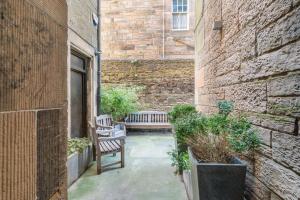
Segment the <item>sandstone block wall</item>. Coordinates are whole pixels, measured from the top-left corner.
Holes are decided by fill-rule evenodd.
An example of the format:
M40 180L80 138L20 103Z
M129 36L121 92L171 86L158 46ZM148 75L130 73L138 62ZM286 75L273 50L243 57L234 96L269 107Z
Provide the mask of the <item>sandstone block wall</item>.
M92 46L97 47L97 30L96 25L93 24L93 20L92 16L94 13L97 17L97 0L67 0L68 6L68 10L69 20L68 22L69 28L82 38L83 38L85 42Z
M195 102L199 110L206 113L214 112L216 101L223 99L232 100L235 104L236 114L242 114L247 116L258 130L263 142L263 146L255 155L254 159L248 159L247 190L247 199L272 200L283 199L296 200L300 199L300 140L299 129L300 105L300 0L294 0L199 0L196 4L196 27L195 31L196 45L195 86ZM223 27L222 31L211 30L214 20L223 20Z
M67 6L64 0L5 0L0 2L0 11L1 15L0 22L0 145L0 199L6 200L37 199L45 200L52 199L67 199L66 180L66 162L67 110L66 106L67 101Z
M194 64L193 60L177 61L149 60L145 61L132 62L130 61L104 61L102 64L102 85L111 84L123 84L141 86L144 88L140 96L140 101L143 106L142 110L150 110L169 111L172 106L178 103L193 103L194 97Z
M164 58L169 59L194 59L194 40L193 36L194 20L194 0L189 0L190 11L189 18L189 31L172 31L172 0L101 0L101 6L102 24L101 28L102 34L102 48L103 52L102 57L105 60L114 60L118 59L122 60L143 59L160 59Z

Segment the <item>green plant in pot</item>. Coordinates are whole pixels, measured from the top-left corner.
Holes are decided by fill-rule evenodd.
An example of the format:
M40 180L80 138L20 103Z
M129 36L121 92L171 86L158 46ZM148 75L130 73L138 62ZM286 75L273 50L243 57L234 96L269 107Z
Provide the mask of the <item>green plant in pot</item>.
M187 137L185 141L189 148L189 154L191 165L193 196L193 200L203 199L210 200L216 199L231 200L242 200L243 198L246 172L246 166L236 157L253 151L260 146L260 141L255 131L251 127L250 123L244 117L235 117L230 114L233 108L233 104L231 102L223 101L218 104L219 109L219 113L205 117L205 125L196 133Z
M176 167L176 174L182 174L183 170L186 170L187 168L186 162L188 157L187 148L187 146L185 142L185 138L189 135L193 134L197 129L197 127L199 124L197 120L203 119L199 117L195 107L193 105L187 104L179 104L175 106L174 106L170 112L168 113L170 121L172 124L174 129L175 135L176 145L176 149L169 153L170 156L173 164L171 165Z

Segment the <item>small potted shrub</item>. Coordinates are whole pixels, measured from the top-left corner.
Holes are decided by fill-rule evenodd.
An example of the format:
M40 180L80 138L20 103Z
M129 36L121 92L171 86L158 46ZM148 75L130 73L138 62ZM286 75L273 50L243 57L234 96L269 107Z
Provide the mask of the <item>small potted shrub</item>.
M172 166L176 166L176 170L175 174L177 174L182 175L183 171L183 170L187 170L188 155L187 150L187 146L184 141L187 135L189 135L195 128L193 127L194 123L192 121L197 112L195 107L193 105L187 104L179 104L175 106L174 106L170 112L168 113L170 121L172 125L172 131L175 137L175 150L174 150L168 154L171 156L172 162ZM197 117L196 120L198 119Z
M207 116L202 122L201 128L195 133L187 137L185 141L189 148L189 156L191 164L191 179L193 200L205 199L206 200L242 200L244 196L244 191L246 172L246 166L236 157L242 154L248 153L259 147L260 142L255 132L251 129L251 125L245 118L229 116L229 114L233 108L232 103L224 101L218 104L220 110L218 114Z
M77 180L84 172L89 166L91 164L92 160L92 151L90 141L86 138L71 138L69 139L68 140L68 147L67 151L68 155L67 163L68 175L68 186L69 186Z

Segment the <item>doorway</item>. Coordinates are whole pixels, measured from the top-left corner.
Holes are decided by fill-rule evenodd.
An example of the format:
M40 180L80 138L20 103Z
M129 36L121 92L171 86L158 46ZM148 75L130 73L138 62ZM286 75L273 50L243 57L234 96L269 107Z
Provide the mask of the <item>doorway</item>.
M86 129L87 127L86 123L87 103L87 76L86 78L87 72L87 58L86 58L77 52L73 51L71 53L71 138L77 137L81 138L83 137L87 137L87 133Z

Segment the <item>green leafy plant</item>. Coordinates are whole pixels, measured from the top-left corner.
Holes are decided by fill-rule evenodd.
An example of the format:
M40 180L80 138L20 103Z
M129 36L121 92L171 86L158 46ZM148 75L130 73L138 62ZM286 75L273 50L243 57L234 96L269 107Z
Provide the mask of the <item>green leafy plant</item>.
M190 169L190 165L188 153L186 152L178 152L175 149L170 152L168 152L168 153L171 158L172 164L172 166L175 166L177 170L175 172L176 174L180 173L184 170L186 170Z
M180 118L177 119L175 124L174 124L177 142L178 142L178 145L184 145L185 143L186 138L195 134L199 132L204 132L207 122L206 117L198 113L190 113L184 117Z
M137 87L115 86L108 86L103 88L101 95L101 109L102 113L111 114L115 120L122 120L128 113L132 112L137 111L140 106L138 102L138 94L142 89L141 87Z
M251 128L251 124L246 118L242 117L228 116L233 109L233 105L228 102L224 101L218 104L219 109L219 113L205 117L205 123L199 119L197 121L198 125L192 125L195 127L202 127L195 130L194 134L188 134L188 138L184 142L190 146L191 146L192 150L197 157L201 160L207 162L229 162L234 154L240 154L255 150L259 147L261 143L255 131Z
M219 114L226 115L224 116L230 115L228 114L232 112L234 107L232 102L231 101L223 100L224 101L219 101L217 105L219 110Z
M169 117L171 123L176 123L176 120L180 118L184 117L192 113L197 113L196 109L193 105L187 104L179 104L175 106L174 106L170 112L168 113Z
M82 153L84 149L88 146L90 142L89 142L88 138L71 138L69 139L68 140L68 146L67 150L68 156L76 152L81 153Z

